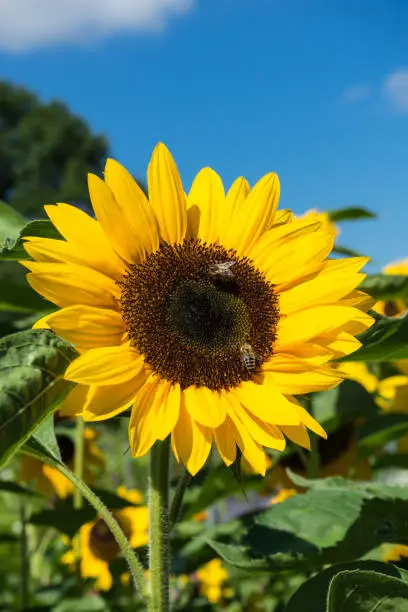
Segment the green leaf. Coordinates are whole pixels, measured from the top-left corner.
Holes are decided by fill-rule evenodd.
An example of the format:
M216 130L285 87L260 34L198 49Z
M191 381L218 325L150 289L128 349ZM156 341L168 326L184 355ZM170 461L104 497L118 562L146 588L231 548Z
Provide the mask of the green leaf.
M52 526L72 538L79 528L84 524L95 519L96 513L93 507L87 505L78 510L74 508L72 495L62 500L58 500L52 509L45 509L33 514L30 519L30 523L37 525ZM102 489L92 489L106 507L113 511L134 506L136 505L109 491ZM33 455L40 459L43 459L41 451ZM30 438L29 443L31 442L32 438Z
M25 225L27 221L18 211L4 202L0 200L0 252L1 249L8 239L14 240L19 234L19 233Z
M301 486L310 486L306 493L288 499L252 517L244 517L235 528L235 543L218 542L217 534L208 535L208 544L229 563L246 570L281 571L287 570L312 571L324 565L355 560L384 543L408 543L408 534L406 528L406 512L408 491L405 487L389 486L379 483L363 483L338 477L334 478L312 480L302 479ZM206 537L204 532L199 538Z
M368 453L383 447L389 442L399 439L408 433L408 414L400 413L380 414L357 428L357 438L359 447Z
M333 252L339 255L345 256L348 257L361 257L365 256L361 253L352 249L336 244L333 248ZM372 258L370 262L373 262Z
M30 330L10 335L0 339L0 368L1 372L0 383L0 465L4 465L8 458L20 448L38 427L61 403L73 385L62 377L69 364L78 354L72 346L48 330Z
M359 286L359 290L364 291L376 299L385 301L400 298L408 298L408 275L398 275L376 274L374 275L368 275Z
M108 612L109 610L107 603L103 598L96 594L83 597L84 598L68 598L61 602L55 607L53 607L51 612L73 612L71 611L80 612Z
M329 589L327 604L327 612L343 612L347 609L351 612L406 612L408 608L408 585L400 579L373 571L363 571L356 570L339 572L332 580Z
M335 430L342 425L352 422L361 417L368 418L373 418L378 412L378 408L372 396L363 386L356 382L351 380L345 380L342 384L331 390L313 394L312 397L313 413L314 417L329 433Z
M0 311L12 311L14 317L17 312L29 314L34 313L39 313L55 308L53 305L33 290L26 280L26 276L27 270L16 262L0 262L0 285L1 289L0 298Z
M9 493L19 495L34 497L41 497L41 495L29 488L16 483L12 481L6 481L0 480L0 491Z
M80 509L73 509L72 502L58 501L55 507L51 509L45 509L31 515L29 522L34 525L53 527L69 537L72 538L82 525L88 522L95 520L96 516L96 512L91 506L87 505Z
M341 572L357 570L364 570L375 571L384 574L400 578L400 574L398 570L395 566L377 561L356 561L356 562L336 564L304 582L293 595L287 604L284 612L326 612L326 608L327 596L330 584L334 576Z
M347 207L345 208L328 211L329 218L333 222L339 222L351 220L368 219L373 219L377 217L375 213L365 208L361 207Z
M51 414L34 432L27 442L26 445L31 440L35 441L37 448L41 445L42 449L42 453L44 453L44 449L54 459L60 462L62 462L60 451L56 437L54 427L54 418Z
M380 317L371 327L357 337L363 345L363 346L353 353L338 360L338 362L347 361L372 361L383 362L408 358L408 314L397 318Z
M188 491L185 500L189 502L183 515L183 519L190 518L195 514L207 508L219 500L237 493L254 489L261 488L264 483L258 476L246 477L244 482L240 482L231 471L223 465L209 471L202 483Z
M29 257L23 246L24 242L23 237L32 236L56 239L62 239L62 236L49 220L34 220L26 224L15 238L6 241L6 242L0 250L0 260L14 260L29 259Z
M376 460L373 466L373 470L378 470L392 468L397 468L408 469L408 453L382 453Z

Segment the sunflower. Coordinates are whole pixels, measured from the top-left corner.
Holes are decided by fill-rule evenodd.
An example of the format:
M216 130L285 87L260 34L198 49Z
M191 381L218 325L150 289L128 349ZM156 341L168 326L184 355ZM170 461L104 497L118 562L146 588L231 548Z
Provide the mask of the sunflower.
M95 521L84 524L79 531L81 547L81 575L85 578L96 578L95 587L101 590L109 590L113 582L109 567L109 563L120 556L120 548L110 530L101 518L97 518ZM148 543L148 507L131 505L122 509L113 511L114 516L133 548L137 548ZM117 494L133 504L141 504L143 498L138 490L127 490L122 486L117 489ZM75 563L75 552L71 549L63 555L62 562L72 567Z
M173 158L162 143L154 149L147 173L149 200L126 169L110 158L107 162L103 179L89 174L89 191L96 219L68 204L46 205L46 213L65 240L28 237L24 247L33 260L21 262L29 269L28 280L34 289L61 309L43 318L36 326L47 327L76 346L81 355L68 367L64 377L79 384L68 397L63 410L77 414L79 405L85 421L107 420L133 406L128 430L133 457L145 455L156 441L170 437L174 454L194 476L204 464L214 443L227 466L236 459L237 447L256 471L264 475L266 464L264 447L283 451L286 437L309 449L308 429L324 437L324 430L293 396L334 387L343 380L329 361L353 351L361 345L354 336L372 324L372 318L366 314L367 296L356 289L364 276L359 272L368 258L328 259L335 237L319 222L295 218L287 211L277 212L280 187L276 174L268 173L251 188L243 177L237 179L225 195L220 177L208 167L198 174L186 196Z
M74 493L74 485L68 480L56 469L35 458L28 455L22 455L20 459L20 466L19 477L22 482L29 483L34 482L38 492L48 497L55 495L60 498L65 498ZM102 454L96 445L97 434L94 429L87 427L84 432L84 478L87 483L92 484L93 480L93 470L98 468L104 465L104 459ZM61 434L57 434L56 436L62 459L72 470L74 467L74 458L75 446L73 440L69 435Z
M223 598L224 592L223 586L229 575L227 570L223 565L221 559L214 559L201 567L197 570L196 575L199 585L200 594L204 596L209 601L212 603L218 603Z
M404 313L408 307L407 301L401 298L397 298L397 299L385 301L378 301L373 308L380 314L389 317L397 317ZM383 268L383 273L391 275L408 275L408 259L404 259L396 262L391 263Z
M340 233L340 230L337 225L332 222L328 213L314 209L310 209L303 214L302 218L309 221L309 222L316 221L320 222L324 228L326 230L331 233L334 239L337 238Z

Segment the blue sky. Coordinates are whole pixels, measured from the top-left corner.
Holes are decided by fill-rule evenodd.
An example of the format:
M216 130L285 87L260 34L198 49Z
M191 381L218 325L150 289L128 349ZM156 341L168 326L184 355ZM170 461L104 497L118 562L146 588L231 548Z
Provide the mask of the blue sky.
M35 18L24 7L24 0L13 0L0 27L0 76L35 90L43 99L60 98L75 112L86 118L95 130L106 134L112 145L112 154L138 176L143 176L151 151L157 141L164 141L173 152L187 187L200 167L210 165L218 171L227 185L242 173L252 183L270 169L280 175L282 190L281 207L290 207L297 213L313 207L324 209L355 205L366 206L378 213L380 220L343 224L339 243L373 256L372 271L394 259L408 257L408 2L397 0L105 0L106 9L95 17L91 0L63 0L58 11L50 9L50 0L39 0L35 6L44 5Z

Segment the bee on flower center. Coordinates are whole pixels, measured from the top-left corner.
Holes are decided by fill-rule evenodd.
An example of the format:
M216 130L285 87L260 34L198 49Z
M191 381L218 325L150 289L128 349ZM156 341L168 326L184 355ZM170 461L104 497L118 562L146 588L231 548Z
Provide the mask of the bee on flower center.
M237 263L233 260L231 261L227 261L214 264L210 264L208 271L211 276L216 276L224 278L232 278L234 275L230 268Z
M251 345L247 342L240 346L241 360L249 372L255 371L256 367L256 355Z

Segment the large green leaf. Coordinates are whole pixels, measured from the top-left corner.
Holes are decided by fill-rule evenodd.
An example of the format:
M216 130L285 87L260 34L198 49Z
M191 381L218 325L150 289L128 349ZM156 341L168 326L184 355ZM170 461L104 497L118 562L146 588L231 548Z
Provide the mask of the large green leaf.
M0 464L4 464L11 455L19 449L35 430L57 407L74 385L63 378L65 370L69 364L78 354L72 346L48 330L30 330L10 335L0 339L0 368L1 372L0 383Z
M51 612L73 612L71 611L80 612L108 612L109 610L107 602L103 598L96 594L78 598L67 598L60 602L57 606L52 608Z
M382 483L361 483L341 478L320 479L313 481L301 478L301 486L310 486L306 493L288 499L258 514L252 519L243 519L243 527L235 529L237 533L246 533L243 538L237 537L235 543L214 542L214 537L209 536L208 544L228 562L244 569L261 571L305 570L316 569L327 564L356 560L385 542L408 543L408 533L406 529L406 513L408 493L405 487L387 486ZM204 532L200 537L205 538Z
M383 317L377 320L372 327L359 335L359 340L362 342L363 346L353 353L337 361L374 361L383 362L408 358L408 314L405 315L397 318L391 318Z
M347 611L354 612L406 612L408 608L408 586L403 580L374 571L363 571L356 570L339 572L332 580L329 589L327 604L327 612L343 612Z
M345 208L328 211L329 218L333 222L338 222L350 220L369 219L373 219L377 217L375 213L365 208L361 207L347 207Z
M23 237L32 236L57 239L62 239L61 235L49 220L35 220L23 225L19 233L7 240L0 249L0 260L14 260L29 259L29 257L23 246L24 242Z
M27 222L25 218L16 210L4 202L0 200L0 250L9 238L12 240L17 238L20 232Z
M385 301L400 298L408 298L408 275L398 275L376 274L374 275L368 275L359 286L359 289L367 293L376 299Z
M12 311L13 315L20 313L28 315L32 313L40 313L55 307L33 290L26 280L26 276L27 270L16 262L0 262L0 311Z
M400 572L395 566L377 561L359 561L347 563L336 564L312 577L301 585L293 595L285 608L285 612L326 612L326 608L327 596L330 584L334 576L341 572L358 570L367 571L375 571L384 574L400 578Z

